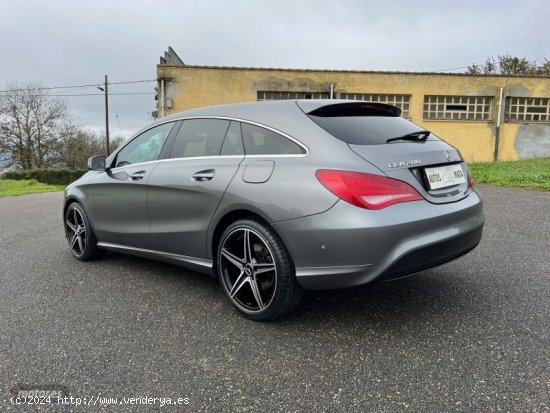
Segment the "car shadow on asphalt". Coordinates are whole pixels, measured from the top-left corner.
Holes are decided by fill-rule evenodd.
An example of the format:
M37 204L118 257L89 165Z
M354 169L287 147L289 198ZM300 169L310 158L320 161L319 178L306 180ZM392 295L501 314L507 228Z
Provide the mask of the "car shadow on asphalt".
M301 302L291 313L276 321L269 323L274 329L301 328L332 325L361 326L370 328L381 327L398 327L408 323L425 322L433 318L441 322L468 316L477 317L476 313L482 309L482 297L476 297L476 291L465 281L463 276L455 276L456 272L444 265L409 277L389 282L375 283L349 289L318 291L304 291ZM99 261L110 268L110 272L117 272L112 266L120 266L126 269L133 268L140 277L146 277L144 283L151 276L157 277L159 282L168 282L185 293L191 286L194 294L201 294L200 298L212 303L212 307L219 307L221 301L225 310L214 315L220 314L224 317L239 317L249 322L232 310L231 305L224 295L217 278L167 264L121 254L109 253L105 258Z

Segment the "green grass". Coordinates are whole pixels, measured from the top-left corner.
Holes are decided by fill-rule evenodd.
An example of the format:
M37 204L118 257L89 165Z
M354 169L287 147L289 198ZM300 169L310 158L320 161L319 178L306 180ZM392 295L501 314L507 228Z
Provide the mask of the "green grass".
M505 186L546 191L550 191L550 158L539 158L541 159L487 163L473 163L469 165L476 183L486 183L499 186Z
M52 185L40 183L35 180L18 180L0 179L0 196L12 196L46 192L61 191L65 188L65 185Z
M488 163L474 163L468 164L471 170L476 183L485 183L500 186L516 187L520 188L546 191L550 191L550 158L541 158L529 160ZM11 196L45 192L62 191L66 185L52 185L40 183L35 180L18 180L0 179L0 196Z

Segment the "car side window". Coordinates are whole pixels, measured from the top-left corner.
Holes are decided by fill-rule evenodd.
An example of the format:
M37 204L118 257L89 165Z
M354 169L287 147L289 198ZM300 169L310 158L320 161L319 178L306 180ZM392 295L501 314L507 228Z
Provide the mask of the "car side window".
M116 167L157 160L166 140L170 132L174 125L174 122L169 122L152 128L142 133L131 141L119 151L116 157Z
M296 143L277 133L267 129L250 124L242 123L242 133L246 155L277 155L298 154L302 154L306 153L304 149Z
M240 122L232 121L230 126L226 133L224 141L221 150L220 155L224 156L235 155L244 155L244 149L242 141L241 130Z
M229 127L230 121L217 119L190 119L183 122L175 138L173 146L171 151L170 158L196 157L207 156L219 156L224 138Z

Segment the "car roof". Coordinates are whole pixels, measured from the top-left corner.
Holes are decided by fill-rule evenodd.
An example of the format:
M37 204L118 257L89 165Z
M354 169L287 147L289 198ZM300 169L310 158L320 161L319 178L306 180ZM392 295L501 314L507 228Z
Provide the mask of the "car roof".
M271 101L249 102L226 104L216 105L192 109L176 113L165 118L162 120L180 119L178 118L201 116L216 116L242 118L248 120L257 120L251 119L259 116L263 118L263 115L268 115L274 112L279 112L283 111L289 114L297 112L296 115L302 114L296 100L279 100L277 101Z
M333 99L319 99L317 100L282 100L238 103L218 105L198 108L180 112L164 117L148 125L132 136L134 137L155 125L187 118L203 117L224 118L248 122L266 126L296 139L308 147L322 145L328 148L336 144L343 143L327 132L306 115L321 108L323 111L336 108L338 113L336 116L343 116L341 109L345 107L353 109L359 107L387 108L391 111L401 111L394 106L378 103Z
M359 101L353 101L341 99L305 99L301 100L280 100L253 102L226 104L204 107L182 111L164 118L163 120L179 119L184 117L203 116L216 116L239 117L244 119L253 120L247 118L273 114L273 112L285 111L289 114L302 115L327 106L336 107L334 106L356 107L366 103L370 106L390 108L395 108L394 106L378 103Z

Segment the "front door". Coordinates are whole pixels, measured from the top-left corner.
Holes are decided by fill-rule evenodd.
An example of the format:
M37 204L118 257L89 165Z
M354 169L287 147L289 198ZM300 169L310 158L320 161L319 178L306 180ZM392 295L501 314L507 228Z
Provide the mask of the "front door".
M97 175L95 183L85 189L90 199L92 218L95 224L94 228L99 241L147 249L150 243L149 226L149 219L147 209L147 184L152 172L158 165L158 158L174 123L170 122L152 128L139 135L126 144L116 155L111 165L111 169Z

